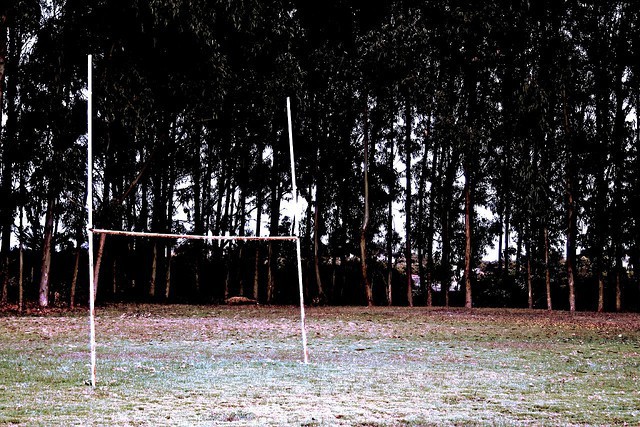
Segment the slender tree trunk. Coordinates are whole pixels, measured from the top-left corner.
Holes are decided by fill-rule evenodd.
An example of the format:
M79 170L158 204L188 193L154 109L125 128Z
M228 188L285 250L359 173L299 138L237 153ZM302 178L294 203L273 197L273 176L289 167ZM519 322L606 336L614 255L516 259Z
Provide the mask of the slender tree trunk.
M8 300L8 295L9 273L9 257L7 253L7 256L3 257L2 264L2 274L0 275L2 282L2 289L0 299L0 305L7 304Z
M547 305L547 310L551 311L553 309L552 304L551 283L551 279L549 257L549 245L550 247L549 238L549 231L548 226L544 226L544 252L545 274L545 282Z
M388 307L393 305L393 233L393 203L391 197L388 202L387 213L387 240L386 244L387 248L387 274L386 293Z
M97 296L99 280L99 274L101 266L101 261L102 261L105 244L106 238L106 234L101 234L100 237L94 268L94 303Z
M503 277L502 271L503 273L503 251L502 247L503 241L504 213L503 215L504 207L500 206L505 202L502 202L503 195L499 194L498 196L500 200L498 210L498 224L500 225L498 235L497 261L497 277Z
M334 253L331 256L332 261L331 264L332 268L331 281L331 289L327 292L330 296L330 303L336 301L336 295L337 271L337 257Z
M4 105L4 100L5 80L8 49L8 40L7 36L8 32L8 4L6 5L0 6L0 113L3 113L2 108ZM0 127L3 125L0 121Z
M418 195L418 217L416 222L417 228L418 263L418 267L420 282L420 286L426 288L426 282L424 260L425 242L424 223L423 223L425 215L425 194L427 170L428 149L425 142L425 146L421 162Z
M472 203L471 190L472 185L471 182L470 172L467 165L465 168L465 183L464 187L465 201L465 308L469 309L472 308L472 290L471 277L472 271L471 267L472 259L472 246L471 242L473 217L472 213L473 209Z
M47 307L49 304L49 276L51 264L51 255L54 225L55 219L54 220L55 197L49 196L47 204L47 209L45 219L44 237L41 267L41 272L39 290L39 307Z
M412 197L411 190L412 186L411 167L411 133L413 117L412 118L411 107L408 101L405 107L405 165L406 169L405 204L405 243L406 241L405 255L407 282L407 299L409 307L413 307L412 272L412 248L411 205Z
M321 188L320 184L317 184L316 189L316 199L314 215L314 269L318 295L318 299L320 303L324 303L325 299L325 295L322 282L320 267L321 262L320 257L320 208Z
M453 159L457 158L457 154L455 151L451 153L445 153L443 148L443 154L442 165L445 170L442 175L444 175L444 181L440 190L441 228L442 238L441 263L442 273L441 292L444 296L444 301L445 307L449 307L449 288L451 284L451 244L452 234L450 217L452 209L452 198L453 184L456 176L456 167ZM446 159L443 157L447 155Z
M81 244L78 239L76 249L74 265L72 278L70 290L70 308L74 309L75 305L75 301L77 281L79 268L79 264L81 252Z
M18 289L18 309L21 314L24 308L24 287L23 283L24 271L24 246L23 239L24 241L23 228L23 208L21 205L20 209L19 230L19 266ZM21 173L21 185L24 185L23 179Z
M112 265L112 294L115 301L118 293L118 289L117 270L117 258L113 256Z
M214 235L220 235L224 227L222 223L223 221L223 197L225 190L227 186L226 182L229 178L228 177L229 174L227 170L226 162L221 161L221 166L222 172L220 176L217 181L217 192L218 198L216 204L215 216L214 223ZM228 198L226 198L227 203L224 206L228 205Z
M148 295L152 301L155 297L156 281L157 277L158 261L158 251L157 244L158 243L154 242L153 247L152 259L151 272Z
M509 275L510 265L511 258L509 253L510 243L510 203L506 201L505 211L504 234L504 253L503 257L504 261L503 279L507 280Z
M367 238L369 223L369 184L368 180L369 158L369 132L368 109L368 96L364 95L365 101L363 119L363 133L364 169L364 213L360 236L360 247L361 269L362 280L365 291L366 300L369 307L374 305L372 286L367 267Z
M566 257L567 275L569 291L569 308L570 312L575 312L576 307L575 296L575 280L574 276L575 262L575 243L577 221L575 203L575 186L574 167L575 157L569 118L569 114L566 96L563 92L564 100L564 119L565 131L567 142L567 161L565 175L565 191L567 203L567 223L566 246Z
M16 104L17 94L17 78L10 78L7 82L6 75L8 71L13 75L17 75L16 68L22 49L21 43L17 39L15 26L10 27L7 32L7 15L0 10L0 87L0 117L6 116L6 122L4 130L0 122L0 140L4 141L2 153L2 182L0 188L0 198L3 202L0 206L0 219L2 235L2 240L0 245L1 265L2 294L0 300L3 304L7 303L8 294L10 245L16 204L16 200L12 186L16 148L17 116ZM5 64L9 61L13 61L13 66L8 70ZM6 98L6 111L1 108L5 105L2 101ZM4 91L6 85L6 96ZM12 58L8 59L9 54Z
M203 205L208 207L208 197L211 179L210 173L212 160L207 149L206 166L206 172L203 179L202 172L200 135L201 137L201 129L199 126L196 135L198 141L194 145L194 154L195 160L192 166L194 213L194 234L201 235L205 233L205 222L203 212ZM195 251L194 255L194 287L197 296L200 292L200 271L202 263L204 250L206 243L200 240L196 240L191 243Z
M522 252L523 241L523 237L519 232L517 237L515 257L514 276L517 278L521 277Z
M503 269L501 267L501 276L504 281L508 280L510 265L510 253L511 202L510 198L511 190L511 173L512 157L511 138L509 135L505 148L503 174L504 174L501 199L503 204L500 215L504 229L504 233L500 233L503 238L503 244L501 241L499 246L504 264ZM507 116L505 120L511 120L511 112L506 111ZM510 100L511 92L508 96L508 104L512 104ZM509 134L513 130L509 128ZM506 84L510 87L512 84ZM510 78L507 79L511 82Z
M434 265L433 252L433 245L435 229L435 213L437 208L436 203L436 196L439 190L437 178L437 174L441 167L440 162L443 156L439 156L439 150L434 148L433 151L433 155L431 175L431 187L429 195L429 217L428 217L426 245L427 249L427 276L426 280L427 296L426 306L430 308L433 304L433 294L432 290Z
M305 222L304 244L302 248L304 252L303 258L305 259L305 266L304 270L310 273L303 275L304 287L304 296L310 295L310 284L313 259L312 251L313 249L312 222L313 213L312 193L313 185L310 181L307 193L308 195L306 199L307 201L306 217Z
M603 272L599 269L597 271L598 293L598 301L597 312L601 313L602 312L604 311L604 289L605 285L604 280L604 276Z
M275 292L275 284L273 268L273 258L274 254L273 253L272 242L269 242L267 246L268 246L267 265L267 303L272 304L274 300Z
M613 193L615 212L622 210L623 202L623 180L624 172L626 168L624 155L625 149L625 126L626 112L624 109L624 104L626 96L623 90L623 83L624 69L620 60L616 61L614 84L615 102L615 112L613 138L614 146L614 163L615 173ZM613 225L612 242L615 248L616 276L616 311L619 312L623 309L622 281L621 274L627 275L622 263L623 252L621 231L624 227L621 226L620 219L620 215L615 215ZM616 54L618 57L624 55L624 47L619 38L616 44ZM636 123L639 119L636 116Z
M393 223L393 204L396 178L394 174L390 174L391 176L388 185L388 190L389 192L387 206L387 239L386 243L387 261L387 273L386 294L388 307L393 305L393 261L393 238L394 234ZM395 158L394 151L394 143L393 138L390 138L389 143L389 158L387 167L391 171L393 171Z
M239 288L239 296L245 296L244 265L245 242L239 240L238 245L239 246L238 263L239 267L237 272ZM244 183L240 193L239 220L240 223L239 228L239 236L245 236L246 212L246 183ZM244 165L242 170L244 171ZM246 172L241 172L245 174Z
M280 189L278 170L279 166L279 157L276 145L274 143L272 156L273 158L270 192L270 209L269 230L270 236L277 236L280 218L281 187ZM267 267L267 304L273 304L276 292L275 265L275 252L273 248L273 244L270 240L268 244Z
M169 301L170 294L171 290L171 275L172 247L171 243L166 246L166 254L165 258L166 262L165 279L165 296L164 294L165 301Z
M569 308L571 312L574 312L576 308L575 293L574 265L575 261L575 231L576 223L575 202L573 198L572 185L567 183L568 199L567 220L568 228L567 232L566 253L567 273L569 292Z
M260 267L260 243L256 243L255 252L254 272L253 287L253 299L258 302L259 299L259 289ZM263 197L262 189L259 187L256 202L256 207L257 211L256 218L256 236L259 237L261 236L261 221Z
M616 284L615 307L617 313L622 311L622 283L621 275L623 271L622 261L621 256L616 256L616 273L615 278Z
M528 302L528 308L533 310L533 285L532 268L532 264L531 260L532 256L530 247L531 245L528 239L525 243L526 258L527 268L526 266L527 272L527 280Z

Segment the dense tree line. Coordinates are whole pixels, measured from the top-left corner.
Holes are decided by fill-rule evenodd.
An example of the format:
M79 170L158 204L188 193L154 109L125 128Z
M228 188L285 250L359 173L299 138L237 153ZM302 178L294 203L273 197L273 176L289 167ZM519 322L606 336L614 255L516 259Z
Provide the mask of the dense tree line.
M290 235L291 188L285 98L292 97L299 193L306 206L301 218L305 291L310 302L335 304L494 305L597 310L637 310L640 305L640 218L636 207L640 199L640 129L636 115L640 101L640 7L634 1L516 1L476 2L396 0L375 5L361 0L301 1L149 0L143 1L13 0L0 5L0 199L0 282L2 303L77 304L87 298L86 165L86 57L94 56L94 225L98 228L145 232L226 235ZM96 236L97 300L215 302L241 294L266 303L291 303L297 299L294 249L289 243L214 242ZM497 262L483 263L487 247L497 248Z

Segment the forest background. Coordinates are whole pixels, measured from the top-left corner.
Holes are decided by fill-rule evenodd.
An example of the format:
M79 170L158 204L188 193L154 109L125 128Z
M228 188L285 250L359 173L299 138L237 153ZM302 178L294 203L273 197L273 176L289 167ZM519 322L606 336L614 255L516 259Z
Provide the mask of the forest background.
M305 202L301 222L305 297L314 304L362 304L500 306L579 310L640 310L640 223L640 128L636 115L640 101L640 3L629 1L496 1L492 2L331 0L320 3L291 0L260 1L152 0L17 0L0 2L0 233L0 283L2 304L74 305L88 300L86 209L87 54L94 57L94 226L102 229L205 235L289 235L291 194L285 99L291 96L298 186ZM209 242L108 236L97 240L97 302L146 301L217 303L239 294L268 304L288 304L298 300L294 246L286 242ZM497 260L485 261L487 247L497 253Z

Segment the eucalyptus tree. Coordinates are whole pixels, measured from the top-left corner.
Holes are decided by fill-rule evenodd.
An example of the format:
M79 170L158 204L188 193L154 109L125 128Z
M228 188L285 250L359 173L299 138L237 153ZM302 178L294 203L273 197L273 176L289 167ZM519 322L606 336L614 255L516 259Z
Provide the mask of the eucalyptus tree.
M15 192L14 187L20 180L15 179L15 174L22 175L25 153L20 150L19 127L19 116L21 108L20 88L26 76L22 69L25 46L33 39L39 26L41 17L41 8L39 2L34 0L22 0L24 1L3 2L0 8L0 115L7 118L0 121L0 142L1 168L0 195L3 201L0 211L0 231L2 235L0 246L0 278L2 285L0 301L6 304L8 296L9 270L9 257L13 224L15 219L15 208L20 202L19 194L25 192L19 188Z
M627 217L627 227L629 240L629 260L634 277L638 277L640 262L640 223L635 207L640 199L640 182L636 174L632 174L629 178L629 192L627 196L631 209L632 214ZM629 140L630 162L630 170L636 170L640 165L640 120L637 115L640 110L640 66L637 62L630 65L628 85L629 89L629 102L630 106L636 114L635 123L633 123ZM626 9L627 21L630 47L628 52L629 58L633 58L640 54L640 5L632 2ZM640 293L640 281L636 281L636 291Z
M619 142L621 130L613 128L619 125L616 117L616 109L622 114L623 95L621 89L614 90L614 86L619 86L623 76L624 67L616 58L620 50L617 45L621 16L617 1L603 5L583 6L580 10L580 33L586 35L579 40L585 52L591 78L587 81L588 85L585 89L592 94L593 99L589 114L592 131L587 141L588 155L594 159L585 164L586 172L592 190L585 194L585 216L589 225L585 238L586 247L584 252L589 254L597 280L598 296L597 311L603 311L605 302L605 280L607 273L615 264L617 239L613 239L614 229L620 227L615 218L621 218L619 202L615 201L619 185L622 149ZM596 159L603 158L611 159L605 163ZM616 108L616 102L622 103L620 107ZM614 205L617 213L612 215Z
M44 213L45 220L42 232L41 258L38 301L41 307L49 305L51 259L57 237L54 225L60 216L59 204L81 200L84 189L82 184L83 163L78 161L82 148L81 136L86 132L86 105L82 93L84 82L79 71L87 62L72 42L82 38L81 31L73 19L75 11L68 3L62 1L46 4L39 30L35 36L28 59L24 66L30 77L29 81L24 81L20 91L24 124L29 123L29 127L24 127L20 137L35 145L31 162L32 171L26 183L32 195L29 208L31 225L41 222L35 212Z
M563 148L565 205L566 209L566 258L569 311L576 311L576 255L578 243L578 217L582 208L581 167L582 153L581 146L585 143L587 136L587 125L588 93L584 88L585 77L584 73L585 59L583 52L576 39L569 36L576 33L579 29L577 20L580 12L577 5L569 5L566 10L562 10L561 32L560 41L563 51L561 59L559 81L561 89L560 99L562 123L561 143Z

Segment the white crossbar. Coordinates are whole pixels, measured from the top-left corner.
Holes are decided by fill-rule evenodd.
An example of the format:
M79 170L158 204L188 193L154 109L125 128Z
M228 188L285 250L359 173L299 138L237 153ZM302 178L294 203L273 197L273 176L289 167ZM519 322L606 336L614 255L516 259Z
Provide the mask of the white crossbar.
M139 232L103 229L91 229L92 233L101 234L114 235L129 236L149 238L161 238L184 239L207 240L227 241L230 240L253 241L265 241L269 240L284 241L293 241L298 240L298 236L218 236L182 234L159 233L145 232Z

